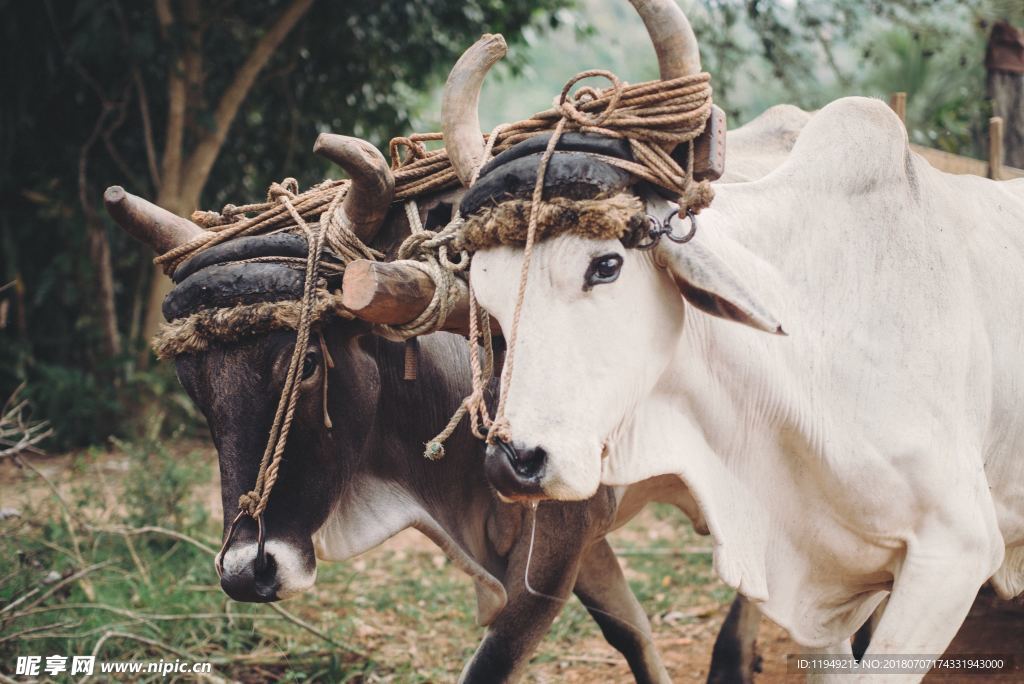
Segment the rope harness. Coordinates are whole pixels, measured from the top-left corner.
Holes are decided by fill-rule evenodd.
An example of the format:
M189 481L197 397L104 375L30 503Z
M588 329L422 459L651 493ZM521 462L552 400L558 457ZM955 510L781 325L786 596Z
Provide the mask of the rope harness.
M476 181L486 160L537 134L552 132L540 161L530 203L521 272L495 416L489 416L484 393L493 372L493 345L489 315L479 307L469 279L469 344L473 387L442 431L426 445L424 456L433 460L444 456L443 444L468 413L472 432L478 439L511 441L511 428L505 415L514 365L519 323L543 204L545 172L563 133L578 132L628 140L633 161L598 154L594 157L675 194L689 217L710 203L713 194L708 182L693 179L693 140L703 132L711 109L710 77L707 73L628 86L607 70L581 72L566 83L552 108L519 122L499 125L485 138L484 152L471 182ZM294 178L271 184L266 202L238 206L227 204L220 212L196 211L191 218L207 232L153 260L169 273L198 253L234 238L283 231L302 232L308 243L303 291L297 315L274 318L275 325L291 327L294 321L296 342L253 489L239 497L239 510L229 527L217 561L218 571L243 517L251 517L257 524L257 571L265 566L265 531L263 516L278 475L299 396L304 354L314 329L327 366L334 366L318 324L328 310L345 316L323 298L332 296L317 287L322 251L329 250L344 266L356 259L382 261L385 255L365 244L347 227L340 204L351 186L348 180L326 180L300 194ZM414 320L401 325L378 325L377 332L396 340L408 340L441 329L460 290L456 278L467 276L473 243L464 239L465 218L457 213L441 231L424 229L415 199L459 186L446 149L428 150L423 143L442 140L438 132L394 138L389 145L395 183L395 201L403 201L410 233L398 249L397 258L406 260L431 278L436 288L428 307ZM162 333L156 343L162 357L206 349L206 341L182 342L185 334L197 335L196 321ZM601 90L584 85L570 97L571 87L587 77L605 77L612 86ZM687 144L687 164L685 169L670 156L669 149ZM323 375L324 425L332 427L327 411L327 372ZM230 323L230 314L219 318L222 327ZM649 239L656 240L660 235L652 229Z

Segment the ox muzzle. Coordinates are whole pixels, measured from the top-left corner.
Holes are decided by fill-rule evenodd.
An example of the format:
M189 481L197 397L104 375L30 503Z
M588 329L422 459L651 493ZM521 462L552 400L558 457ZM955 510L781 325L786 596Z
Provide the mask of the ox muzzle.
M217 556L216 565L223 591L231 598L237 601L265 603L285 599L312 588L316 580L316 562L311 540L306 545L298 544L291 540L271 539L266 541L263 554L259 554L258 544L254 535L240 534L235 541Z
M503 498L510 500L534 500L545 497L542 482L546 471L548 454L542 446L528 447L518 442L509 443L501 440L497 440L487 446L485 460L485 473L489 482Z

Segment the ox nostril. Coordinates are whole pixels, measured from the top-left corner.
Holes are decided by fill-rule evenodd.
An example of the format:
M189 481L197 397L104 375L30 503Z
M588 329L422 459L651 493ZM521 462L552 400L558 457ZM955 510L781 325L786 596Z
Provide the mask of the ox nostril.
M276 591L277 587L277 564L273 555L269 553L264 553L263 560L261 564L257 559L254 563L254 578L257 588L261 591L271 590Z
M510 459L514 471L521 477L534 480L539 478L543 472L547 457L547 451L542 447L538 446L530 448L518 448L510 451L514 454Z
M541 448L527 449L500 440L496 440L487 446L485 464L485 473L489 483L505 498L536 497L543 494L541 483L546 465L547 451Z

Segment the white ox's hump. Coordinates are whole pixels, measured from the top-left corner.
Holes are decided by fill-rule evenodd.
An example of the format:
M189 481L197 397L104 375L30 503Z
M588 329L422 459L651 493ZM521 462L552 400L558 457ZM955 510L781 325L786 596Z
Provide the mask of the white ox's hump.
M811 114L793 105L782 104L771 107L746 124L727 133L726 156L726 167L720 182L730 183L757 180L777 168L788 156L803 128L811 118Z
M846 97L830 103L811 117L801 132L790 154L776 174L788 184L796 182L802 187L816 187L824 191L836 190L846 195L867 193L879 187L893 187L894 183L916 183L905 127L888 105L878 99L861 97Z

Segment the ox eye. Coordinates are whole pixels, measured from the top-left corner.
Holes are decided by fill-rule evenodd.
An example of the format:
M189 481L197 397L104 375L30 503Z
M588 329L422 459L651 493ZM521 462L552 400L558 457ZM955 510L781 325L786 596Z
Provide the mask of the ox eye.
M312 376L316 370L318 362L317 357L315 353L310 352L305 355L303 362L302 373L301 379L306 380Z
M623 264L623 259L621 255L612 253L599 256L592 259L588 267L585 277L584 290L589 290L595 285L613 282L618 278Z

